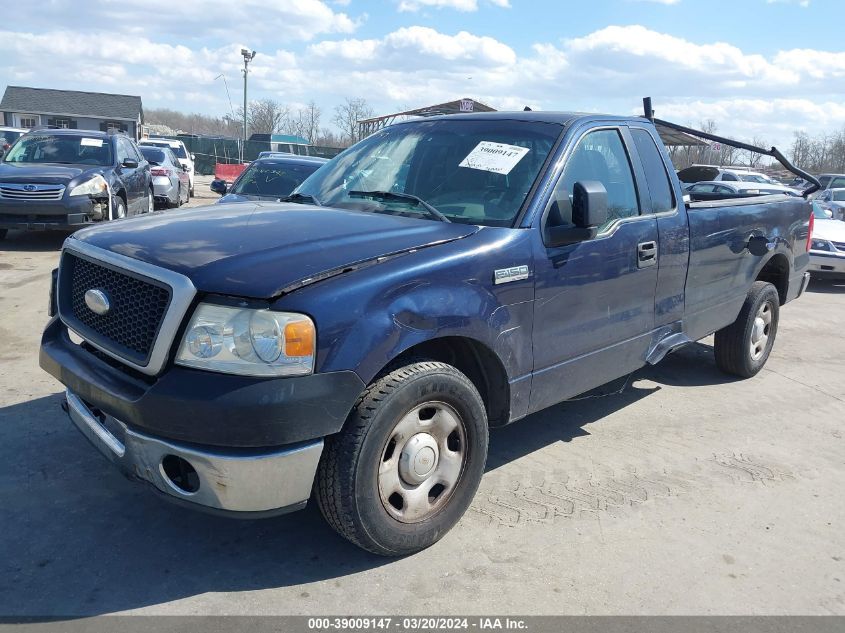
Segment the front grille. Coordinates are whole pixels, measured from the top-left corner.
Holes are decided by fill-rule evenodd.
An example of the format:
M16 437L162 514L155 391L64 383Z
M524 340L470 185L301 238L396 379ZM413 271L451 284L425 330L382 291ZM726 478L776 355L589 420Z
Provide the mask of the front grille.
M28 184L4 183L0 185L0 198L11 200L44 201L52 201L62 199L65 189L64 185L48 184Z
M171 300L171 289L161 282L103 264L65 250L62 257L59 275L59 311L63 320L84 338L108 351L139 365L144 365L148 362L158 332ZM100 290L107 296L110 308L105 315L97 314L86 305L85 294L90 289Z

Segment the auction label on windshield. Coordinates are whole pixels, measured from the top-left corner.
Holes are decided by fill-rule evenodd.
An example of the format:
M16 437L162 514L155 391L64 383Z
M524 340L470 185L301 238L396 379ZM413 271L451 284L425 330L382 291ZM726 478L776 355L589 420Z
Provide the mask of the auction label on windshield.
M530 150L523 147L488 141L482 141L459 163L459 167L466 167L504 175L507 175Z
M89 138L83 137L80 141L81 146L98 147L102 147L103 143L102 139Z

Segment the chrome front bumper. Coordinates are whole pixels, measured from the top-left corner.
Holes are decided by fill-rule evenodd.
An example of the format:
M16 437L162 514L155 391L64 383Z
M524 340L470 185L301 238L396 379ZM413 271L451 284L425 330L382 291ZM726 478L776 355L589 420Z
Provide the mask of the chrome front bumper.
M169 497L213 511L234 514L274 514L301 508L308 500L323 447L323 440L273 452L236 449L229 452L174 443L136 432L112 417L107 424L74 393L66 391L67 411L74 424L99 451L128 475L148 482ZM185 486L185 479L173 477L174 465L185 465L181 460L189 464L190 484Z
M839 253L822 253L815 251L810 253L810 260L809 271L814 272L833 274L840 274L845 275L845 254Z

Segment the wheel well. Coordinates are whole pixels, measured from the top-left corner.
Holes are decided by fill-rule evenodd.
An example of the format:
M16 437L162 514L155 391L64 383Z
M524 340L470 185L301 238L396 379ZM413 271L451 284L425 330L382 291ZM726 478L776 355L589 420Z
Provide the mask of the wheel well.
M786 256L778 254L772 257L765 265L756 278L757 281L764 281L773 284L777 290L779 296L780 304L783 305L786 301L788 289L789 277L789 262Z
M508 423L510 414L510 393L506 370L493 351L478 341L461 337L445 337L424 342L410 348L397 357L390 365L405 364L419 358L424 358L450 364L466 375L478 390L484 402L490 426L500 426Z

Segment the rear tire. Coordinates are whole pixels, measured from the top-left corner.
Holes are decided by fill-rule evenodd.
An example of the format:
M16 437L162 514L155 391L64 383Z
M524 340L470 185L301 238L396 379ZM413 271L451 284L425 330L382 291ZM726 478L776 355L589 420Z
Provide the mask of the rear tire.
M177 208L182 206L182 202L181 183L179 186L178 184L177 190L176 203L170 206Z
M7 235L8 229L0 229L0 240L1 240L5 239Z
M365 550L384 556L400 556L417 552L435 543L453 527L469 507L483 474L487 456L488 428L484 403L472 382L454 367L440 362L420 361L396 369L376 380L365 390L340 433L327 439L315 481L315 495L323 516L339 534Z
M779 317L779 296L775 287L768 282L758 281L751 286L739 315L734 323L716 332L714 350L717 367L724 372L746 378L756 375L764 366L769 356L775 340Z

